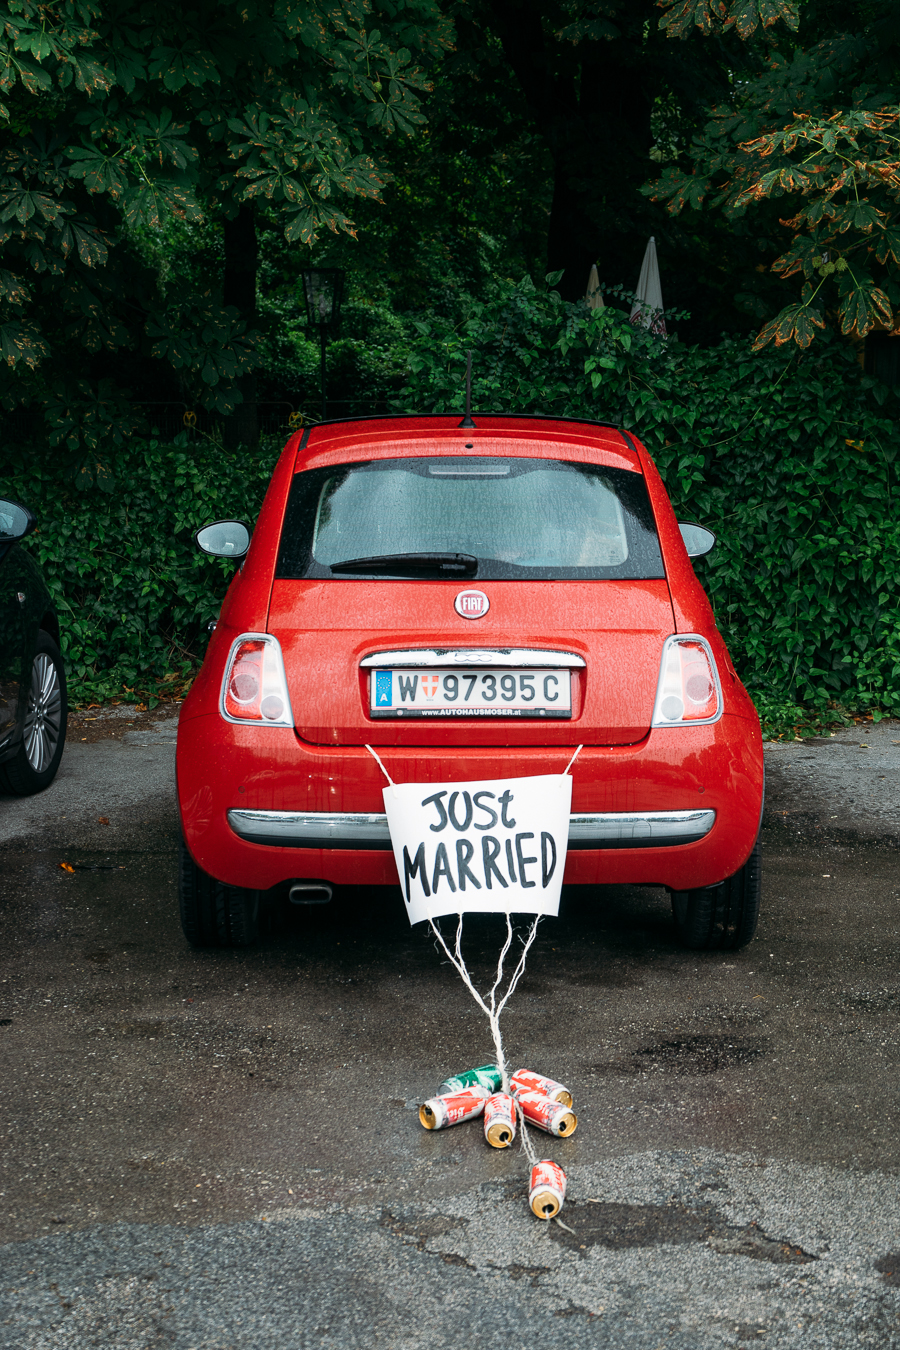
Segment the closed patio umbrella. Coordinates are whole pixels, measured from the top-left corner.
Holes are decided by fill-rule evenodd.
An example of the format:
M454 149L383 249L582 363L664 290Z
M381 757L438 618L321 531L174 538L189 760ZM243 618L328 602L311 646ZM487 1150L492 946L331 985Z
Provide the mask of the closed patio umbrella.
M599 277L596 265L592 265L590 270L585 299L586 304L592 309L604 310L605 306L601 290L600 289Z
M651 332L664 338L667 336L663 310L663 305L655 238L651 236L646 248L641 268L635 299L630 317L632 323L648 328Z

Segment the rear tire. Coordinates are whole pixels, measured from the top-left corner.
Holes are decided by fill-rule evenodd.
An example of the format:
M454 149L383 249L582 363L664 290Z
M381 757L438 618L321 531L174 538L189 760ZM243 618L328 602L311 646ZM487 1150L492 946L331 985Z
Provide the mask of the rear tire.
M220 946L216 916L216 882L195 864L182 838L179 842L178 877L178 893L181 924L185 937L192 946L198 948Z
M760 908L761 890L761 868L760 845L757 841L745 865L731 877L715 886L671 893L672 906L677 934L683 946L694 950L736 950L748 944L755 935Z
M182 839L179 845L178 884L179 906L182 929L189 943L196 948L246 948L257 942L259 928L259 891L226 885L212 878L196 865Z
M229 886L222 883L214 883L216 887L216 900L217 922L220 944L225 947L244 948L251 946L257 941L259 930L259 891Z

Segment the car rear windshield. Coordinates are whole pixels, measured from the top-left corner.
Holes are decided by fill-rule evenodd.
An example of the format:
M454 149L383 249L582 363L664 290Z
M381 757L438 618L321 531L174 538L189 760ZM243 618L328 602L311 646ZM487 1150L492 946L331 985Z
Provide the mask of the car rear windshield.
M288 579L338 577L392 576L390 559L398 558L396 577L429 576L429 558L466 555L466 575L487 579L643 579L665 577L655 525L643 476L627 470L537 458L412 457L352 463L298 473L293 480L282 534L277 576ZM352 570L340 565L361 560Z

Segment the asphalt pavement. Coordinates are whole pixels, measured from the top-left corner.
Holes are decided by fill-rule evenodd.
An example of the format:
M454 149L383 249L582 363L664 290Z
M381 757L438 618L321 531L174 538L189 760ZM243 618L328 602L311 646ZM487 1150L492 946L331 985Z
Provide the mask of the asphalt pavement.
M24 1350L88 1347L265 1350L287 1347L467 1348L499 1337L512 1345L634 1347L900 1347L900 1234L898 1109L900 723L881 723L812 742L768 744L763 909L758 938L742 953L694 954L674 945L667 897L660 888L616 887L565 891L559 920L545 920L503 1027L511 1060L554 1075L573 1088L579 1125L571 1140L535 1139L569 1174L564 1225L536 1221L526 1206L527 1162L519 1149L489 1150L476 1123L433 1134L421 1129L415 1107L450 1072L491 1059L485 1019L422 928L409 929L396 890L342 892L331 905L288 912L252 952L192 952L181 936L175 907L174 716L121 709L75 720L57 783L34 800L0 799L0 1038L4 1082L0 1174L0 1346ZM483 985L499 945L498 921L478 915L465 924L469 966Z

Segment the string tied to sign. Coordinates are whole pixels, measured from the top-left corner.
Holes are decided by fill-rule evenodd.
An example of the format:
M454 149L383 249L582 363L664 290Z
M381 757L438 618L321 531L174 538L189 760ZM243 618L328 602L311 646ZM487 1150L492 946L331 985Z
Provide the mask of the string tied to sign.
M391 788L395 789L396 786L387 769L379 756L374 749L366 743L365 748L373 757L384 774Z
M499 992L502 987L504 964L513 941L514 933L511 915L508 911L505 916L507 932L505 941L499 956L495 980L486 999L477 990L468 970L461 950L463 915L459 913L454 950L449 948L441 931L433 918L428 918L431 928L451 963L455 968L477 1004L487 1016L498 1068L501 1075L503 1092L510 1095L510 1079L500 1027L500 1017L524 972L528 953L534 942L542 915L535 915L522 945L522 950L505 992L500 998ZM518 1117L520 1142L532 1166L539 1160L528 1134L521 1106L513 1095L515 1109Z
M410 922L426 917L437 941L475 1001L487 1018L504 1093L510 1094L510 1079L500 1025L500 1018L525 971L528 954L536 938L539 921L544 913L557 913L562 867L554 885L555 903L539 902L530 893L537 885L526 880L524 863L539 860L523 858L518 840L533 838L538 825L533 824L533 832L515 836L519 873L516 878L509 841L506 845L509 861L509 876L515 884L515 902L511 895L506 905L480 895L477 900L464 895L466 880L475 881L479 893L483 889L470 870L472 852L464 852L468 845L459 843L457 856L463 858L459 879L460 894L451 878L448 883L453 894L444 901L436 900L439 882L447 877L447 871L435 861L431 894L424 859L419 866L420 849L410 858L410 847L401 848L392 823L391 835L401 882L405 885ZM498 959L494 980L486 995L482 995L475 985L462 952L463 916L465 910L504 914L507 932ZM512 913L533 913L534 917L521 943L521 949L503 993L504 971L515 937ZM390 824L393 802L412 788L433 789L433 784L397 785L374 748L365 746L381 769L390 786L383 791ZM470 784L473 800L490 798L497 804L505 796L512 802L512 793L496 794L490 788L535 783L533 778ZM488 850L486 835L484 884L491 890L493 873L508 891L511 885L503 876L494 860L499 855ZM519 1124L521 1145L533 1166L537 1161L537 1156L528 1134L521 1106L514 1097ZM552 875L558 854L565 855L570 787L566 784L565 836L558 829L559 846L552 840ZM448 943L435 918L448 913L458 915L455 938ZM561 790L583 746L578 745L561 775L539 777L549 788L555 780ZM452 817L452 796L448 813L438 803L436 807L441 816L427 828L440 834ZM424 904L419 894L419 908L414 911L410 903L410 882L417 879L429 903ZM541 832L542 882L546 889L548 880L544 848L545 832ZM447 794L432 792L421 805ZM490 815L497 819L496 811L482 808ZM446 786L464 788L463 783ZM472 818L467 810L467 823ZM488 826L475 826L486 831ZM454 817L452 825L459 828Z
M495 980L486 998L476 989L462 954L463 914L459 913L454 948L449 947L438 925L429 917L429 923L440 945L478 1005L487 1016L504 1093L510 1093L509 1075L499 1023L501 1015L524 973L528 953L535 939L541 914L535 915L523 944L521 953L511 976L505 993L501 995L505 962L513 942L514 934L511 914L506 912L506 938L499 955Z

